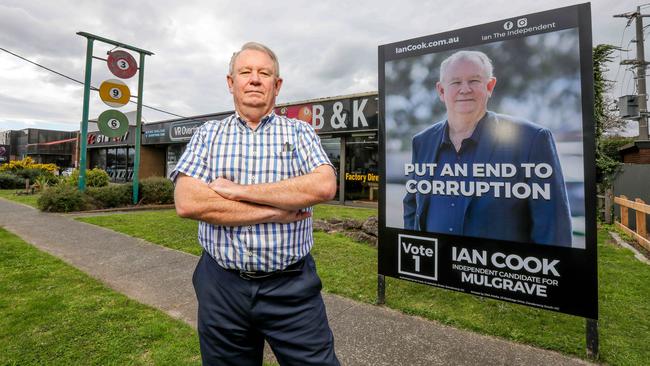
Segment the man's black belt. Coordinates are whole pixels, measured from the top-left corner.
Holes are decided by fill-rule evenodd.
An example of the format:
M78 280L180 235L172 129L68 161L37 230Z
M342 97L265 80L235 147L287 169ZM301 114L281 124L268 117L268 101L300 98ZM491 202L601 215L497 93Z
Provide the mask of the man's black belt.
M285 276L290 276L300 274L304 265L305 259L304 257L296 262L286 267L285 269L268 272L258 271L249 271L233 269L228 269L228 271L238 273L241 278L247 280L261 280L268 279Z

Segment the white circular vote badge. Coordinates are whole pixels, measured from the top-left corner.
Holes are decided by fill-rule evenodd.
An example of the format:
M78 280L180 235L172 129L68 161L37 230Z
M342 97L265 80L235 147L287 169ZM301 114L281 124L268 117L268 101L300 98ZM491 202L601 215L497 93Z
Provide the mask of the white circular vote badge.
M116 79L110 79L106 80L100 85L99 92L101 100L107 105L111 107L121 107L125 105L129 102L131 96L130 91L128 87L125 83L120 80Z
M129 124L126 115L116 110L107 110L100 114L98 118L98 127L101 133L106 136L111 138L114 137L118 137L123 135L127 132Z

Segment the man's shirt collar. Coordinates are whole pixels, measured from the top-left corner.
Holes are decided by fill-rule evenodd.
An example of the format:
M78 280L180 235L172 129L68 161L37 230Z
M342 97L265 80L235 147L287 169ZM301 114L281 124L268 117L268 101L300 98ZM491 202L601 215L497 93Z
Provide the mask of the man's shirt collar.
M466 140L470 140L472 143L477 144L480 140L481 134L483 129L486 124L485 121L488 117L488 113L486 112L477 124L471 136L462 141L464 144ZM453 146L453 145L450 139L449 132L449 123L446 119L444 127L444 132L441 138L440 144L441 148L444 145L449 145Z
M274 109L272 109L270 113L261 119L261 120L257 128L257 130L268 128L275 118L275 116ZM251 129L247 124L247 122L242 118L241 117L237 111L235 111L235 117L239 123L238 122L238 126L239 126L246 129Z

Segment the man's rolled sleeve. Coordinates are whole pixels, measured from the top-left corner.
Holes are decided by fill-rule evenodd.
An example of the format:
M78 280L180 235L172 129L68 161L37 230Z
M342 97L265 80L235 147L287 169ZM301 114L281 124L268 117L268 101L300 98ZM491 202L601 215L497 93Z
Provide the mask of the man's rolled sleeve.
M312 127L306 123L301 122L298 129L299 133L297 141L297 151L300 161L300 170L303 175L311 172L319 166L324 165L329 165L334 168L322 146L320 139Z
M210 173L208 165L209 151L209 147L206 142L207 131L206 124L203 124L193 135L179 161L169 177L175 183L179 173L201 180L207 183L211 182Z

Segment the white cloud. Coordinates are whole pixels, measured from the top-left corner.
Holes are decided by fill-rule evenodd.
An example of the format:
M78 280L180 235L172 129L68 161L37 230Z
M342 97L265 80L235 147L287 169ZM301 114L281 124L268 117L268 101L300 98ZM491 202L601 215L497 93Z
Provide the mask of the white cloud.
M84 78L86 40L75 32L84 31L130 44L154 52L145 63L144 103L185 116L232 110L232 99L225 86L225 76L230 55L245 41L255 40L269 45L279 55L284 83L278 102L285 102L377 90L377 45L484 23L518 15L574 4L574 1L516 2L501 0L490 1L470 0L464 2L434 1L349 1L307 2L294 0L281 2L254 1L236 2L151 0L127 2L119 6L113 1L63 1L9 0L0 5L0 46L80 80ZM47 121L77 129L81 116L82 94L81 86L22 61L4 52L0 53L0 129L20 128L31 121L45 125ZM593 42L619 45L626 20L611 16L635 9L636 4L629 0L622 1L594 0L592 4ZM101 61L94 60L92 83L96 86L112 76ZM91 93L91 118L106 109L95 93ZM152 121L174 117L143 109L145 119ZM95 41L95 55L102 58L111 47ZM134 78L127 82L135 95L137 82ZM628 29L624 43L634 34ZM618 69L618 65L611 65L613 75ZM619 78L630 76L619 70Z

